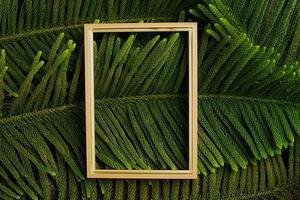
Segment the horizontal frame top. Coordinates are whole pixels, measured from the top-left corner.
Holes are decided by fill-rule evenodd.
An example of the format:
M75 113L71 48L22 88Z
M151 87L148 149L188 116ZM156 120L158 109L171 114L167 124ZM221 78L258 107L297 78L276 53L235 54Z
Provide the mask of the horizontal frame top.
M171 22L169 23L119 23L99 24L85 24L84 26L85 30L89 30L93 32L168 32L185 31L189 31L192 29L197 29L197 23L189 22Z

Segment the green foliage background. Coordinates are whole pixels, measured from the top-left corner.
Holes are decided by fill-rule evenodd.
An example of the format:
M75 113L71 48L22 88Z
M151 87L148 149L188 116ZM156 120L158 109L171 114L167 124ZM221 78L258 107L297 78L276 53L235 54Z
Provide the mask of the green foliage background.
M300 29L300 0L205 0L201 1L163 0L0 0L1 51L0 68L0 199L173 199L299 199L300 193L300 109L299 105L300 89L299 52ZM89 22L137 22L141 21L194 21L199 22L199 158L199 178L195 180L89 180L85 179L83 101L83 24ZM148 43L138 46L132 45L134 34L124 41L110 34L95 43L97 72L96 107L97 133L119 133L108 140L104 137L98 139L101 144L96 151L103 154L102 163L110 167L140 168L157 166L175 169L185 165L181 155L185 148L177 134L185 130L179 112L186 112L186 108L179 106L184 96L180 91L185 72L184 62L181 58L186 52L179 35L174 34L166 38L155 37ZM127 153L123 155L116 150L121 144L124 140ZM158 134L161 140L155 140L154 134ZM143 129L148 133L143 140Z

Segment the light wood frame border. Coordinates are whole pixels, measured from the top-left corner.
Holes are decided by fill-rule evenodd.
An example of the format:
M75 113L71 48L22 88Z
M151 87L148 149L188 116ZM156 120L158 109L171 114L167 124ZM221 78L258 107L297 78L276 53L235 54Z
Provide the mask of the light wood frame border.
M85 24L84 27L85 63L85 103L86 125L86 147L87 169L87 177L90 178L136 179L197 179L197 155L198 151L197 140L198 139L197 130L198 121L197 88L198 83L197 74L197 23L187 22L180 22L178 23L124 23L102 24ZM93 34L97 32L188 32L189 60L189 142L189 166L188 170L125 170L103 169L96 169L95 142L94 98L94 92L93 45Z

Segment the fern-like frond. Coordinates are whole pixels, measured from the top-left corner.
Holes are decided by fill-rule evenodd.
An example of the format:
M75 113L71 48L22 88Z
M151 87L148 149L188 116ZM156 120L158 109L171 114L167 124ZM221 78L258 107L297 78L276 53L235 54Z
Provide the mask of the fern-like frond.
M200 46L200 64L199 68L200 74L199 84L200 92L206 94L212 94L245 96L249 96L274 99L280 99L293 102L298 102L299 90L297 86L299 82L299 65L298 61L288 65L280 65L280 54L277 53L274 48L269 48L254 44L249 37L245 33L239 32L235 34L225 32L225 28L219 24L215 24L215 31L209 26L206 27ZM218 37L214 36L218 33ZM216 44L216 39L218 39Z
M191 3L180 0L172 1L153 1L149 2L139 1L109 0L111 1L97 0L90 0L86 1L78 0L73 1L61 0L9 0L1 2L0 7L1 12L0 17L1 36L0 41L0 49L5 49L7 54L7 62L10 67L8 73L5 78L14 86L12 89L17 90L31 69L31 62L34 58L37 52L41 50L43 53L41 56L46 63L48 60L48 54L51 50L52 45L61 32L65 32L65 42L71 39L81 47L83 33L82 29L84 23L92 23L96 21L107 22L129 22L152 21L176 21L178 12L178 6L182 7ZM79 54L78 48L70 59L71 71L75 70L76 61ZM162 11L161 8L168 8L169 12ZM152 5L158 9L150 8Z
M202 23L199 57L199 146L198 167L200 175L197 181L119 181L85 180L84 146L83 142L84 130L82 103L82 82L83 76L82 23L96 21L148 21L175 20L179 5L184 6L183 1L141 1L111 0L107 1L23 0L0 1L1 50L0 68L0 199L50 199L54 197L60 199L98 199L137 199L177 199L269 199L296 198L299 193L299 77L299 24L294 22L299 20L299 0L283 1L205 0L189 11ZM183 169L187 167L186 152L187 109L184 84L186 80L187 55L182 34L176 33L166 37L156 35L145 37L135 34L128 35L104 34L94 41L95 62L96 126L96 145L97 167L117 169ZM178 19L184 20L182 13Z
M68 170L72 175L67 177L72 177L74 173L78 172L69 160L68 155L63 153L65 150L70 151L71 159L76 160L77 164L80 168L80 172L85 163L79 163L82 161L83 149L84 149L83 144L78 142L77 138L82 136L81 128L76 126L76 118L81 111L79 106L70 106L66 107L63 107L59 109L51 109L46 112L37 112L30 115L26 114L22 114L25 116L14 117L4 120L1 124L2 134L5 129L5 138L15 137L17 132L19 136L18 136L17 140L3 143L7 148L14 148L10 152L18 151L18 155L21 155L33 162L34 162L34 159L28 155L24 149L20 148L21 145L27 147L27 151L30 151L34 157L41 161L38 163L44 163L42 166L38 165L36 166L40 172L45 170L49 177L55 174L48 173L52 166L56 167L61 170L57 162L58 156L63 155L64 160L68 162ZM200 133L201 137L199 143L205 143L199 146L199 166L202 173L210 173L210 171L218 173L204 178L203 183L206 181L213 181L209 178L213 178L213 180L217 177L221 178L226 175L222 172L219 176L219 170L224 168L221 167L222 166L229 161L233 160L233 161L238 163L239 162L234 160L239 158L233 156L236 155L231 152L226 155L225 156L226 150L221 149L224 148L228 149L228 147L222 144L219 146L210 145L214 140L209 138L213 132L211 131L209 136L205 131ZM139 106L136 108L133 108L133 113L135 109L139 110L140 103L144 102L143 104L155 105L159 102L168 108L169 105L175 105L172 109L170 114L176 114L175 109L179 105L175 103L179 100L175 100L179 97L175 97L154 96L150 98L146 96L144 97L132 98L128 98L118 99L112 102L111 99L105 99L98 102L96 106L99 106L98 110L103 110L100 115L106 115L105 113L110 111L114 114L115 118L114 123L120 123L121 126L123 126L121 118L124 120L129 120L122 110L128 106L133 107ZM262 184L269 184L271 185L260 188L270 189L281 183L284 184L284 180L287 182L285 188L294 187L294 183L288 181L293 179L297 180L299 173L299 158L290 157L289 163L286 167L286 169L289 168L289 176L285 178L284 174L281 174L281 179L277 181L277 179L273 177L272 173L268 179L275 181L274 183L269 183L269 181L259 183ZM28 137L26 142L21 136L26 137L26 130L33 129L33 125L37 131L42 135L42 140L48 143L40 146L34 146L34 143L28 143ZM270 164L279 159L279 169L281 170L285 169L283 162L280 157L281 156L276 156L276 159L263 160L258 162L259 163L253 162L254 165L251 173L257 172L257 166L268 167L268 171L272 170L272 166L276 168L274 170L278 169L277 165ZM42 158L40 152L46 151L47 146L52 149L56 149L59 151L59 155L55 156L55 160L54 164L49 164L53 162L50 157L45 158L46 160L42 162ZM252 168L250 163L244 170L236 172L226 169L226 173L232 175L232 179L241 181L246 179L241 178L237 178L237 176L244 176L243 173L248 173L249 169L247 168ZM20 171L13 171L14 168L9 167L10 165L5 164L8 168L5 173L10 173L6 176L11 176L11 174L17 177L25 177L26 182L30 176L26 176ZM128 123L126 129L123 130L127 135L128 139L125 138L124 141L132 141L132 136L128 135L134 133L133 124ZM289 147L291 156L299 156L298 145L299 147L299 139L295 139L295 140L294 147ZM246 189L241 189L240 193L233 188L233 189L229 191L237 192L230 194L231 195L241 195L241 197L245 197L252 196L257 197L252 191L246 195L245 193ZM105 148L105 141L103 146L101 145L102 150L101 155L99 158L103 158L103 155L109 155L109 158L113 158L118 159L119 154L112 152L111 154L107 153L103 153L103 150L108 150L109 148ZM137 163L142 163L143 161L139 160L139 158L144 158L146 154L144 152L143 157L136 156L138 157L133 156L131 159L125 157L125 159L129 159L128 163L133 166ZM234 132L232 132L232 136L227 134L228 140L218 140L225 143L230 140L238 143L236 144L231 144L231 146L237 146L237 144L240 144L238 140L243 141L239 138L232 138ZM28 185L18 181L17 183L19 186L15 188L22 188L21 191L26 192L31 191L27 189ZM139 145L140 151L133 143L132 145L135 149L137 154L144 151L148 151L144 145ZM207 188L203 188L201 195L208 195L212 196L215 195L215 191L210 194L205 194L204 190L206 192L210 191L205 189ZM227 100L228 104L223 104L226 106L234 104L232 108L238 106L231 100ZM212 97L205 97L201 105L203 107L207 98L207 101L212 101ZM99 159L104 163L112 168L114 167L114 165L110 165L111 163L105 160ZM51 130L51 135L56 138L60 138L60 140L56 141L50 137L50 133L47 132L47 130ZM32 193L38 192L36 188L31 188L34 186L30 186ZM12 156L6 157L9 160L15 160L16 158ZM144 162L154 163L149 157ZM182 186L179 194L193 195L188 192L181 193ZM65 125L61 125L60 121L69 121ZM216 167L214 162L210 162L215 159L218 166L219 165L221 168ZM164 143L165 148L169 148L167 140ZM219 132L219 137L221 137L221 134L226 134L230 132ZM88 185L83 186L86 190L90 190L85 187L97 187ZM258 192L257 196L261 195L265 195L265 193L261 191L261 194ZM247 152L246 156L251 156L251 152ZM261 171L261 176L265 176L264 171ZM124 162L116 161L117 165ZM141 141L139 137L136 141L137 143ZM201 168L201 163L204 163L204 168ZM53 119L59 120L55 124ZM215 185L215 182L211 182L211 186ZM28 127L24 127L24 122L26 122L27 126ZM149 190L156 193L158 190ZM229 154L232 159L231 160L227 157ZM157 161L156 164L160 165L160 161ZM51 125L47 122L51 121L53 125ZM274 153L280 154L280 150ZM243 146L239 146L239 148L246 148ZM275 190L276 193L283 192ZM212 105L206 104L209 108ZM163 189L162 194L166 195ZM56 172L56 177L60 172ZM103 191L107 191L107 189L103 188ZM215 122L221 124L224 122ZM266 137L272 137L270 132L270 135ZM162 150L157 150L153 150L159 152ZM166 184L164 181L160 184ZM229 194L225 192L223 195L225 195ZM62 176L67 176L64 171L64 175ZM44 179L36 180L37 181L41 181ZM109 122L106 118L105 122ZM11 142L13 142L12 146L10 146ZM277 173L280 172L276 172L276 177L278 176ZM101 187L105 187L101 183ZM206 183L203 187L207 187ZM220 188L220 192L224 190ZM227 163L232 166L232 163ZM215 101L213 105L217 104ZM243 105L244 108L248 106ZM151 148L156 146L154 144ZM215 166L211 168L208 166ZM23 180L20 178L18 178L18 180ZM91 192L94 190L90 188ZM33 175L32 179L35 180ZM266 104L270 106L270 103ZM202 126L205 128L208 126ZM75 136L74 133L78 133ZM8 136L12 134L14 136ZM118 149L116 148L110 148L112 149ZM218 151L220 153L214 153ZM227 179L231 181L231 178ZM287 108L288 110L287 106L283 106ZM129 149L125 151L130 151ZM4 161L7 163L9 161ZM65 183L62 179L61 181ZM238 102L239 105L241 102ZM96 119L101 119L101 117L99 118ZM175 123L182 124L177 122ZM154 124L151 124L152 127ZM126 156L127 154L123 154ZM250 181L248 184L250 185ZM239 137L238 135L235 136ZM121 133L119 129L120 134ZM255 190L253 191L259 191Z
M96 54L94 58L95 60L95 94L96 98L102 97L121 96L130 96L150 94L166 94L178 93L183 81L187 67L187 57L184 53L186 45L185 38L177 33L175 33L167 38L160 38L159 35L153 36L153 38L141 46L138 42L133 42L137 36L139 38L135 40L141 40L140 36L131 35L124 39L122 39L114 34L103 35L100 42L96 42L94 47Z
M100 186L104 199L115 198L123 194L122 199L139 198L144 199L210 199L214 200L221 199L291 199L297 199L299 192L299 146L299 137L294 146L283 152L284 156L275 156L258 162L254 165L250 165L245 169L241 169L236 173L225 167L220 168L216 173L205 176L199 176L198 180L191 181L187 180L140 181L113 181L109 180L101 181ZM285 156L288 158L288 162L283 161ZM146 198L145 193L149 196Z
M183 0L169 1L152 1L146 2L142 1L112 0L107 1L101 0L90 0L86 1L78 0L73 1L59 0L39 0L35 1L31 0L11 0L1 3L1 34L6 35L17 33L29 33L33 30L38 30L41 32L47 32L49 28L60 28L60 32L64 28L76 28L76 26L82 26L83 23L91 22L98 18L102 21L113 20L119 20L123 21L135 19L140 18L140 19L149 18L149 19L166 17L168 18L176 16L178 11L177 7L183 4ZM164 12L166 7L168 8L168 12Z
M282 0L274 1L270 0L256 1L254 0L249 2L242 0L235 1L213 0L209 0L204 3L198 4L196 8L190 10L191 14L202 20L208 19L210 23L215 25L219 32L221 27L222 32L228 33L233 36L237 36L238 32L246 32L254 42L262 46L266 46L270 48L275 47L276 51L281 54L281 63L292 64L299 59L299 48L297 44L299 44L299 27L298 23L293 23L299 21L300 13L299 14L300 3L296 0L286 1Z
M199 165L201 171L207 172L209 171L214 172L217 167L224 165L224 161L231 166L234 171L238 170L238 166L246 169L248 162L256 163L256 160L260 160L277 154L281 155L281 150L288 147L288 145L293 145L295 138L299 136L298 122L299 112L299 105L283 101L269 100L263 100L259 98L252 98L229 96L205 95L200 97L199 114L200 127L199 134L200 145L199 148L206 151L202 155L200 150L199 158L204 165Z

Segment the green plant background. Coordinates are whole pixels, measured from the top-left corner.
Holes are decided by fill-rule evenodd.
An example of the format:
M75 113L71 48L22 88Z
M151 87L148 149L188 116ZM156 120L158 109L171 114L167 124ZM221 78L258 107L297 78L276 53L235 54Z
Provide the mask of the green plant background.
M300 89L299 52L300 29L300 2L296 0L206 0L200 1L162 0L0 0L1 51L0 66L0 199L181 199L299 199L300 195L300 110L299 105ZM199 178L194 180L85 180L85 160L83 98L83 23L123 22L194 21L199 22L199 145ZM146 43L129 53L130 39L122 41L108 36L106 40L94 45L97 50L99 75L97 102L99 129L106 133L117 132L124 141L134 143L134 150L126 146L128 153L121 156L115 149L121 143L103 139L103 149L97 149L100 153L106 151L103 163L108 166L123 165L128 168L144 165L137 155L131 157L132 153L143 156L142 158L168 168L177 168L182 160L179 155L183 148L176 134L180 130L184 130L179 113L187 109L177 110L184 95L179 92L185 72L180 57L185 51L174 35L155 43L151 49ZM135 140L130 133L142 135L142 130L160 135L163 140ZM156 66L153 70L137 67L135 71L127 66ZM133 75L129 81L122 76L122 70ZM108 89L107 80L115 87Z

